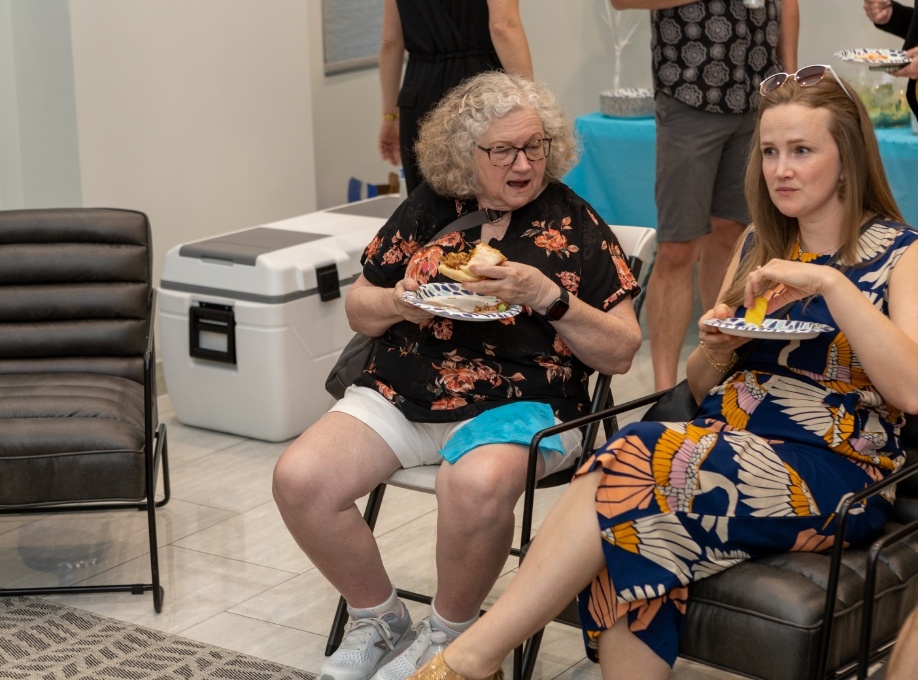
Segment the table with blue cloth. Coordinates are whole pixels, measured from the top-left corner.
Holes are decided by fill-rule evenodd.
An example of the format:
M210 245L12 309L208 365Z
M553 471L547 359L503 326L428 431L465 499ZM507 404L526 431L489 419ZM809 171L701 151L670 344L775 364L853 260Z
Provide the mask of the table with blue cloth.
M575 128L582 145L580 161L562 180L593 206L608 224L657 227L657 216L654 198L655 168L655 118L612 118L597 112L575 118Z
M657 219L654 198L655 166L655 118L613 118L597 112L575 118L575 128L583 147L579 164L564 177L564 181L595 208L607 223L656 227ZM913 190L918 169L918 137L907 127L895 128L880 128L876 132L882 158L890 186L907 223L918 228L918 191Z

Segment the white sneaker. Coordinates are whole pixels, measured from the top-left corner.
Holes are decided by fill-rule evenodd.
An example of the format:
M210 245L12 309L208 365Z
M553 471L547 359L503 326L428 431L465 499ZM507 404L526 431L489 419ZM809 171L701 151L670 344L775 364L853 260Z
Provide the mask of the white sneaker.
M439 652L443 650L452 640L441 630L431 628L429 621L425 619L414 626L411 633L407 634L394 651L398 655L381 667L371 680L404 680L421 668Z
M319 673L319 680L369 680L381 666L391 660L398 653L394 648L412 631L410 615L406 613L402 620L394 614L390 613L381 618L359 618L347 623L341 645L323 664Z

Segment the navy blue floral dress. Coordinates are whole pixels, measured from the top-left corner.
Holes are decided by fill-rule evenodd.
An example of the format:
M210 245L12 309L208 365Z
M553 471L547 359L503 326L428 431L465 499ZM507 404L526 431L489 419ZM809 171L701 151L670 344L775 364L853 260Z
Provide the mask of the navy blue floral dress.
M578 474L601 469L603 477L595 499L607 568L579 596L587 653L596 661L599 634L624 616L632 632L670 665L676 662L689 584L752 558L789 551L821 551L832 546L835 531L834 514L841 499L898 469L905 461L898 434L905 417L876 390L842 332L838 331L823 297L795 303L787 318L830 325L834 329L811 339L766 340L758 344L740 370L708 393L695 420L687 423L638 422L624 428L585 464ZM916 231L897 223L876 221L861 233L858 254L860 264L846 269L846 275L877 308L888 314L887 286L891 271L906 248L918 238ZM889 517L893 493L872 498L849 519L847 539L854 545L869 541L879 532ZM798 247L792 258L827 265L830 257L801 252Z

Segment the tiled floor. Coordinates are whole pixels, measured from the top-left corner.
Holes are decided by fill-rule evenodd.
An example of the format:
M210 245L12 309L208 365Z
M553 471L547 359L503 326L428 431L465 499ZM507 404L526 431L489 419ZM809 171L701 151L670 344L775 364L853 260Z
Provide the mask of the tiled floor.
M167 395L160 402L161 417L167 424L173 497L158 513L160 558L165 590L164 610L156 615L150 595L102 594L56 597L62 603L310 671L319 671L337 595L293 542L284 527L271 496L272 465L285 446L184 426L176 419ZM136 582L150 580L144 514L125 510L117 513L46 516L0 516L0 585ZM433 538L437 510L432 496L390 488L377 528L382 554L395 582L428 592L434 587ZM536 672L537 679L599 679L599 668L585 659L579 631L554 623L547 630ZM649 392L652 382L646 345L628 375L616 378L614 389L618 402ZM722 679L737 677L680 660L672 677L676 680ZM539 519L552 503L557 491L540 491ZM514 560L508 559L506 571L495 589L496 595L512 575ZM416 620L426 615L424 606L410 605Z

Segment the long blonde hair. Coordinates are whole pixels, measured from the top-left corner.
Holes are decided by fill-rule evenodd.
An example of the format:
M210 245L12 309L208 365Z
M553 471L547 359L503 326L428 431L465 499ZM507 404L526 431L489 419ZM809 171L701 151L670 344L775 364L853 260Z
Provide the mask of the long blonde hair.
M781 105L798 104L814 109L827 109L830 114L829 131L839 151L844 179L838 190L843 207L843 240L837 254L837 263L850 266L856 263L857 245L863 218L867 214L902 222L902 217L888 184L875 135L865 107L851 86L846 82L850 98L829 73L819 83L802 87L791 77L781 86L761 98L745 176L745 195L754 227L755 238L739 265L732 283L721 300L732 307L742 303L746 277L750 271L774 258L789 258L799 235L798 219L785 216L776 208L770 197L762 169L763 155L760 145L761 116L768 110ZM746 239L745 233L736 247L741 248Z

